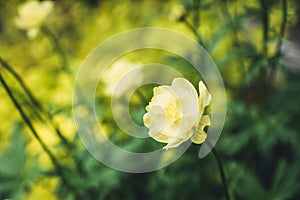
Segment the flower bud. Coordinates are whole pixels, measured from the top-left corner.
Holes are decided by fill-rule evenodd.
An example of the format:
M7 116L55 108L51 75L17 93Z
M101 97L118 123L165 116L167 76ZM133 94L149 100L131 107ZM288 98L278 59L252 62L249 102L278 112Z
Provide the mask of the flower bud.
M18 28L23 29L28 31L27 33L30 38L34 37L38 34L39 30L39 28L44 22L47 16L49 15L53 8L53 1L41 1L43 2L37 1L26 1L28 2L23 3L18 6L18 16L15 21L15 24Z
M169 15L169 19L174 22L181 21L183 21L186 16L186 11L185 7L181 4L178 4L174 6L171 11Z

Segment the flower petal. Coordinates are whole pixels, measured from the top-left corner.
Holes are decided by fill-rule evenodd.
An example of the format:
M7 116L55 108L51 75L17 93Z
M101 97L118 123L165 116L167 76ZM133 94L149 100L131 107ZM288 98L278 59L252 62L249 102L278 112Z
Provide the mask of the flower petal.
M179 99L181 108L181 115L182 117L187 115L194 116L194 120L193 120L195 124L198 124L200 116L199 115L199 110L198 95L196 90L192 84L187 80L183 78L175 78L172 82L171 89L175 94L177 99Z
M39 29L35 28L31 28L33 29L29 29L27 32L27 36L31 39L35 38L39 33Z
M150 103L148 104L151 106L158 105L163 108L167 107L170 101L176 99L176 95L172 92L170 86L158 86L160 87L155 87L153 90L154 94L152 98Z
M210 117L207 115L203 115L201 119L198 127L191 139L192 142L198 144L200 144L204 142L207 136L206 132L204 130L205 127L210 125L211 123Z
M192 84L187 80L183 78L174 78L171 85L171 90L175 92L176 98L181 99L185 99L188 97L190 102L188 103L193 105L195 101L196 103L197 101L198 95L196 90ZM197 107L195 104L194 110L198 111Z
M168 144L162 148L168 150L169 148L173 148L177 147L181 144L187 141L190 137L185 137L187 138L172 138L172 140L168 142ZM185 134L189 135L193 134L193 130L190 131Z
M36 1L27 1L27 2L20 4L18 8L18 13L19 17L15 22L18 27L22 29L29 29L36 28L42 25L43 22L50 13L52 11L54 3L53 1L42 1L44 2Z
M165 135L164 133L158 132L154 134L151 132L154 131L155 133L155 129L151 129L149 132L149 135L154 139L159 142L166 143L168 143L172 141L172 139L173 139L175 138L168 136L170 135Z
M149 128L149 129L156 128L156 129L159 128L159 130L162 130L164 126L166 120L165 118L163 109L159 106L153 106L149 112L144 114L143 119L145 126Z
M207 88L203 82L204 81L200 81L199 84L199 93L200 93L199 95L202 100L203 100L204 106L204 107L209 105L211 100L211 94L209 93Z

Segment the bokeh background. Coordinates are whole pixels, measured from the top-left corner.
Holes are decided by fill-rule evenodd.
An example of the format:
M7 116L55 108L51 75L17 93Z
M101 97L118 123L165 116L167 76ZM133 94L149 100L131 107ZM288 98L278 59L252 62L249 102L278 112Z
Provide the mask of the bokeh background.
M167 167L154 172L142 174L131 174L120 172L102 165L87 152L77 135L72 115L72 91L76 73L88 53L102 41L115 34L129 29L150 26L169 28L186 34L201 44L211 56L217 65L224 79L228 103L225 127L216 147L223 161L231 199L290 199L295 200L300 198L300 163L299 156L300 122L300 69L299 2L295 0L184 0L180 1L170 0L163 1L153 0L111 0L78 0L54 1L48 16L35 27L38 31L34 34L30 34L16 22L20 16L20 5L25 1L17 0L0 0L0 72L1 76L0 93L0 199L164 199L225 199L217 164L213 156L209 155L202 159L198 158L199 145L192 145L184 155L175 162ZM134 152L146 152L150 149L163 147L152 139L146 141L132 138L118 129L107 106L110 101L109 87L117 80L119 75L109 74L98 91L96 97L97 113L108 137L118 145ZM144 50L124 56L111 73L119 72L139 63L155 62L168 65L179 71L196 86L201 78L188 63L177 56L155 50ZM142 124L142 117L145 112L144 108L151 98L153 85L145 85L131 97L130 108L132 117L138 124ZM33 9L28 13L42 11Z

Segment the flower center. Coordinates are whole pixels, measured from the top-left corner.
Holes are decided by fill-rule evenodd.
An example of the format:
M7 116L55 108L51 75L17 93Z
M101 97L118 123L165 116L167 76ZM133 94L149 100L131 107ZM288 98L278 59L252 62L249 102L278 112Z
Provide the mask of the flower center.
M170 102L166 108L165 109L165 115L169 118L174 120L175 121L179 119L180 117L178 110L180 107L180 103L177 98L175 101Z

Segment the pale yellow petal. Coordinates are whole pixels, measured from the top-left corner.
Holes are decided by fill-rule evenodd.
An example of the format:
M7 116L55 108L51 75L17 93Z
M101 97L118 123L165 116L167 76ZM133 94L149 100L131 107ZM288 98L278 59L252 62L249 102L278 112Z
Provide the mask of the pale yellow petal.
M27 36L31 39L35 38L39 33L39 29L35 28L31 28L33 29L29 29L27 32Z
M178 138L174 138L170 141L169 141L167 145L163 147L163 149L168 150L168 149L177 147L181 144L187 140L185 139Z
M15 23L19 28L24 29L29 29L36 28L42 25L43 22L53 9L53 1L42 1L44 2L36 1L27 1L27 2L20 4L18 8L18 13L19 17L16 21Z
M197 92L193 85L187 79L181 78L174 78L171 85L171 89L173 90L177 97L178 98L180 98L188 95L188 96L197 98Z
M205 107L209 105L211 100L211 95L208 91L207 87L205 85L201 80L199 83L199 100L203 102L203 106Z
M210 117L207 115L203 115L201 119L199 125L192 138L191 139L192 142L198 144L200 144L204 142L207 136L206 132L204 130L205 127L210 125L211 123Z
M152 131L155 132L157 132L153 129L152 128L149 132L149 135L154 139L159 142L166 143L168 143L172 141L172 139L173 139L175 138L168 136L170 135L165 135L165 134L161 132L158 132L154 134L153 135Z
M113 96L117 98L121 97L125 95L129 95L128 91L129 91L134 88L137 88L142 82L144 78L143 72L142 68L139 68L140 64L136 63L132 63L131 61L124 59L120 59L112 64L110 67L105 70L101 78L105 86L104 91L105 95L109 96Z

